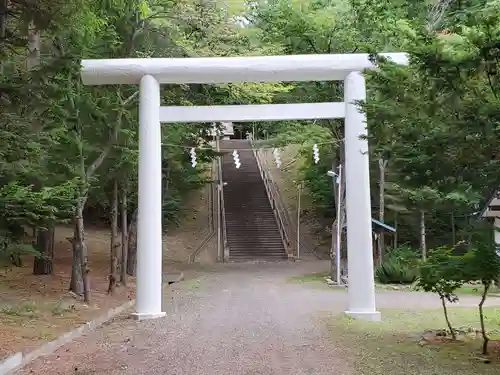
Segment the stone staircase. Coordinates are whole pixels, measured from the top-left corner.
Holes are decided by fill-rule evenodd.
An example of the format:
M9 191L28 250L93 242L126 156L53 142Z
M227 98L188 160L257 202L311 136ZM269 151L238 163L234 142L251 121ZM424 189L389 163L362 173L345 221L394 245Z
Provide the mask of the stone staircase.
M261 176L257 162L251 148L250 142L246 140L225 140L219 145L225 154L222 159L222 177L225 184L223 188L227 245L229 249L229 261L271 260L286 260L288 257L276 218L267 195L265 186ZM238 150L241 167L236 169L232 154L233 149Z

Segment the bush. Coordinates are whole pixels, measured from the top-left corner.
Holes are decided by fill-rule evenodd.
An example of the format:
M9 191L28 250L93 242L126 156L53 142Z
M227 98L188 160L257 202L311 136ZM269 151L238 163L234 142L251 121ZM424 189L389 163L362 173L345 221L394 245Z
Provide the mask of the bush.
M419 250L417 250L407 246L399 246L401 247L394 248L389 251L386 257L386 260L391 260L399 262L404 265L418 267L419 263Z
M418 258L417 253L413 248L403 246L393 249L388 253L384 262L376 267L375 272L375 277L379 283L386 284L411 284L415 282L418 276Z
M16 227L15 225L11 225L8 229L0 229L0 267L9 266L13 265L18 267L22 267L22 256L26 255L41 256L40 252L35 249L32 245L22 243L22 238L24 234L24 229L21 227Z
M404 264L394 259L390 259L381 264L376 267L375 274L377 281L383 284L411 284L415 282L418 276L418 269Z

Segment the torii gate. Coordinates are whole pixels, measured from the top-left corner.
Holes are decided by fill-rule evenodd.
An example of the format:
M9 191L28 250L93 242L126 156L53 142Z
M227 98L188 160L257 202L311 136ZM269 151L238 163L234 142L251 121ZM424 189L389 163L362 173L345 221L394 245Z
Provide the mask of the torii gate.
M248 57L167 58L82 60L82 82L87 85L139 84L140 90L139 115L139 169L138 202L136 310L134 315L138 319L151 319L166 316L162 309L162 193L161 123L213 122L230 121L256 121L345 118L345 142L347 234L349 282L347 314L355 318L380 320L380 314L376 309L372 249L372 235L368 145L366 138L366 117L353 102L366 99L365 81L361 71L375 67L367 54L330 54ZM185 107L162 107L160 103L160 84L212 84L250 82L331 81L344 80L344 103L281 104ZM396 63L407 65L408 59L405 53L380 54Z

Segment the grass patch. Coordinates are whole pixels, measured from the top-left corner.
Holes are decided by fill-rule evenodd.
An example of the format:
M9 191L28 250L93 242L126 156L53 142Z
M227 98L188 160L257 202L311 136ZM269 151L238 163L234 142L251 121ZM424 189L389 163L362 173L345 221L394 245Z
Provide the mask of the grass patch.
M482 285L472 286L474 285L465 285L460 288L455 292L458 294L464 294L480 296L482 295L482 291L483 289ZM493 297L498 296L500 296L500 289L494 286L491 286L488 292L488 295Z
M75 313L76 311L75 302L66 300L62 298L55 302L46 302L44 303L31 301L14 304L5 305L0 308L0 318L3 314L3 318L8 319L8 318L15 319L30 319L41 318L48 312L55 316L62 316L68 313Z
M419 291L415 289L413 285L403 284L384 284L376 283L375 287L377 291L392 291L392 290L396 291L415 292L419 292Z
M319 283L317 282L325 283L325 278L329 276L329 273L324 272L322 273L317 273L299 276L296 276L289 279L289 282L302 284L303 283Z
M192 291L197 290L201 288L202 284L200 279L190 279L185 281L180 284L180 287L184 290L188 290Z
M357 375L397 375L401 374L410 375L467 375L481 371L482 374L491 375L500 373L500 354L499 352L490 364L485 364L476 358L480 350L481 340L472 340L464 342L441 344L437 346L419 344L422 333L428 330L438 330L446 327L441 310L419 311L382 310L383 321L378 323L350 319L345 317L327 318L329 330L333 339L338 345L342 345L349 353ZM477 309L455 307L450 309L450 316L454 328L479 328L479 321ZM486 326L492 333L492 339L496 339L494 332L500 325L500 308L486 308Z
M306 285L314 289L334 291L338 292L339 291L346 290L345 288L341 288L329 286L325 281L325 277L329 277L329 273L315 273L313 274L309 274L300 276L296 276L289 279L288 282L294 284L301 284Z
M61 299L52 305L51 310L52 315L55 316L62 316L68 313L73 313L77 310L76 309L74 301L72 301L73 303Z
M373 322L358 320L347 319L347 327L354 329L368 329L377 331L380 333L408 332L412 333L433 329L441 329L446 327L442 309L437 310L415 311L403 310L383 309L382 314L383 318L382 322ZM477 308L454 307L450 307L450 319L455 328L474 327L479 329L479 316ZM500 307L487 307L485 310L485 323L488 330L496 330L500 328Z
M289 283L300 284L309 284L316 289L338 291L339 289L328 286L325 281L325 278L329 276L328 272L316 273L292 277L288 281ZM424 292L416 289L413 285L403 284L384 284L376 283L375 287L377 291L394 291L417 292ZM466 285L457 289L456 292L457 296L464 295L468 295L481 296L482 292L482 285ZM492 286L489 291L488 296L493 298L500 297L500 289L494 286Z
M24 302L20 304L16 305L8 305L4 306L0 309L0 313L7 316L14 317L26 317L31 318L37 316L38 312L37 306L34 302L28 301L30 302Z
M193 278L191 279L186 279L173 284L172 287L178 290L180 290L184 292L195 292L201 289L204 284L202 283L202 279L200 278ZM167 294L170 294L170 289L169 287L165 287L164 289Z

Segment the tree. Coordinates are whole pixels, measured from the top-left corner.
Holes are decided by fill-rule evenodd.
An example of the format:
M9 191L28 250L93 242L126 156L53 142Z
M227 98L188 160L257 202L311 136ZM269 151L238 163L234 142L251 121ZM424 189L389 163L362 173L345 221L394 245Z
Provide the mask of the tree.
M49 227L55 223L59 222L63 222L69 218L73 209L74 195L76 190L73 181L55 188L44 188L39 191L34 191L33 186L24 186L15 182L10 182L2 186L0 190L0 223L2 243L0 249L0 258L4 259L9 257L13 260L19 259L19 255L27 252L39 257L44 256L29 246L23 246L24 226L31 226L44 228ZM16 260L16 266L21 264Z
M498 85L494 74L498 67L493 64L495 56L491 54L491 46L494 42L487 30L498 25L494 2L488 2L484 9L478 7L464 8L460 15L445 14L446 33L431 33L422 25L406 35L414 42L408 48L411 58L410 68L400 67L377 58L380 70L365 72L368 78L369 98L365 106L369 120L371 143L379 150L390 153L389 179L396 181L406 192L416 194L424 187L436 191L436 199L427 200L424 206L414 208L426 212L425 220L433 220L433 225L426 225L426 230L432 230L426 237L432 241L430 248L449 243L451 237L449 219L451 212L471 213L475 211L480 200L495 184L496 149L498 145L498 135L494 125L497 117L498 100L496 96ZM407 222L403 230L410 226L415 234L417 223ZM464 229L467 223L462 219L462 224L458 223L458 230ZM417 238L407 238L415 243ZM465 150L477 150L472 154Z
M453 339L456 340L456 332L451 323L448 315L447 302L452 303L457 302L458 298L455 291L462 286L464 281L460 277L456 279L456 275L462 275L459 261L455 260L451 255L451 249L446 247L440 247L431 251L427 260L422 262L420 266L420 276L417 282L417 286L424 291L435 293L439 296L443 309L445 320Z
M35 260L35 271L51 272L50 236L45 231L72 219L75 226L74 236L70 239L74 252L71 289L88 301L90 297L89 262L85 240L85 217L91 213L100 218L108 218L111 205L100 204L108 186L119 186L121 198L121 213L112 215L114 219L121 215L122 248L118 255L122 258L121 282L125 283L124 263L133 272L135 255L137 143L136 89L131 87L84 87L80 81L80 59L85 58L169 56L174 57L228 55L253 53L260 54L263 46L236 21L242 8L225 6L215 1L184 0L180 2L161 0L152 2L138 1L89 2L85 0L73 0L69 2L1 2L0 9L8 8L8 13L1 13L0 28L2 33L0 62L2 70L0 94L0 134L1 138L0 167L4 189L0 200L8 203L15 202L21 211L17 213L5 210L5 249L19 248L22 226L36 226L41 239L50 246L39 246L44 253ZM164 224L175 225L181 205L190 192L207 182L202 176L203 168L191 169L185 150L197 146L210 147L199 140L211 125L171 126L165 130L164 165ZM219 85L167 86L162 89L162 100L170 105L195 104L229 104L243 101L263 103L270 102L276 93L284 91L281 84L239 85ZM199 153L201 163L210 161L214 153L207 150ZM26 39L28 26L32 37ZM113 224L114 239L118 225ZM16 228L6 225L13 220ZM56 192L62 199L55 200ZM21 206L21 198L27 202ZM26 70L26 59L30 68ZM39 206L48 209L40 211Z
M480 280L483 288L481 295L481 299L478 306L483 343L482 348L482 354L488 355L488 348L489 338L485 328L484 313L483 307L491 286L497 279L500 274L500 256L497 251L496 247L491 237L491 227L482 223L478 223L473 238L473 249L466 254L463 258L462 270L464 280L475 281Z
M398 241L425 248L450 244L450 212L460 212L463 218L454 223L459 238L466 225L465 214L473 212L481 197L494 186L497 140L497 131L494 126L497 116L498 100L495 95L498 88L497 57L492 47L495 43L492 32L498 25L498 5L493 1L483 3L475 1L452 4L445 1L434 3L410 1L382 2L369 0L340 2L295 0L277 1L254 2L246 14L249 30L265 44L287 53L326 53L375 52L401 50L409 52L411 59L410 67L397 66L373 56L380 69L366 72L369 98L364 107L367 113L370 138L370 156L378 163L372 163L372 171L386 180L385 186L378 184L383 191L389 183L397 183L405 194L400 196L387 191L372 197L373 209L378 209L387 221L393 221L400 211L389 209L385 212L384 201L387 194L404 204L408 215L398 215ZM342 100L342 83L322 83L294 83L289 90L276 96L277 102L321 101ZM325 188L328 182L318 177L311 185L317 199L329 203L318 205L320 217L333 210L332 191ZM265 128L271 136L287 134L289 143L300 138L300 128L310 125L298 122L285 129L283 124L258 124L256 128ZM316 124L331 130L330 141L342 140L341 123L324 122ZM321 155L339 165L341 152L336 148L330 152L326 149ZM304 165L303 172L317 167L308 159L310 165ZM415 199L432 191L435 198ZM372 188L376 192L377 181L372 178ZM379 162L385 166L383 174L379 168Z
M280 50L287 54L330 53L344 53L367 52L405 49L413 32L412 26L424 17L424 7L405 2L355 1L343 1L339 2L298 0L292 1L256 2L246 14L251 26L264 44L278 44ZM310 157L303 158L299 179L311 182L306 184L310 193L313 197L318 216L332 218L332 213L336 212L334 198L337 186L331 186L331 179L326 176L326 172L342 163L344 153L341 149L343 137L342 121L316 121L313 127L308 122L296 122L284 128L283 123L272 126L264 125L269 133L276 138L274 144L302 144L303 134L308 134L311 140L302 149L310 148L309 143L324 142L331 145L322 148L320 166L316 166ZM289 90L275 97L278 102L322 102L343 100L343 82L316 82L314 83L294 83ZM392 138L390 127L383 137L381 132L377 132L377 141L371 143L380 147L370 147L370 151L384 166L391 157L384 143L384 139L388 141ZM381 215L385 220L383 199L386 193L382 193L379 197L371 197L375 208L379 208ZM391 170L384 170L380 176L391 180ZM379 164L373 166L379 173ZM331 227L335 227L335 217ZM311 129L318 129L314 134ZM372 121L369 116L369 126Z

